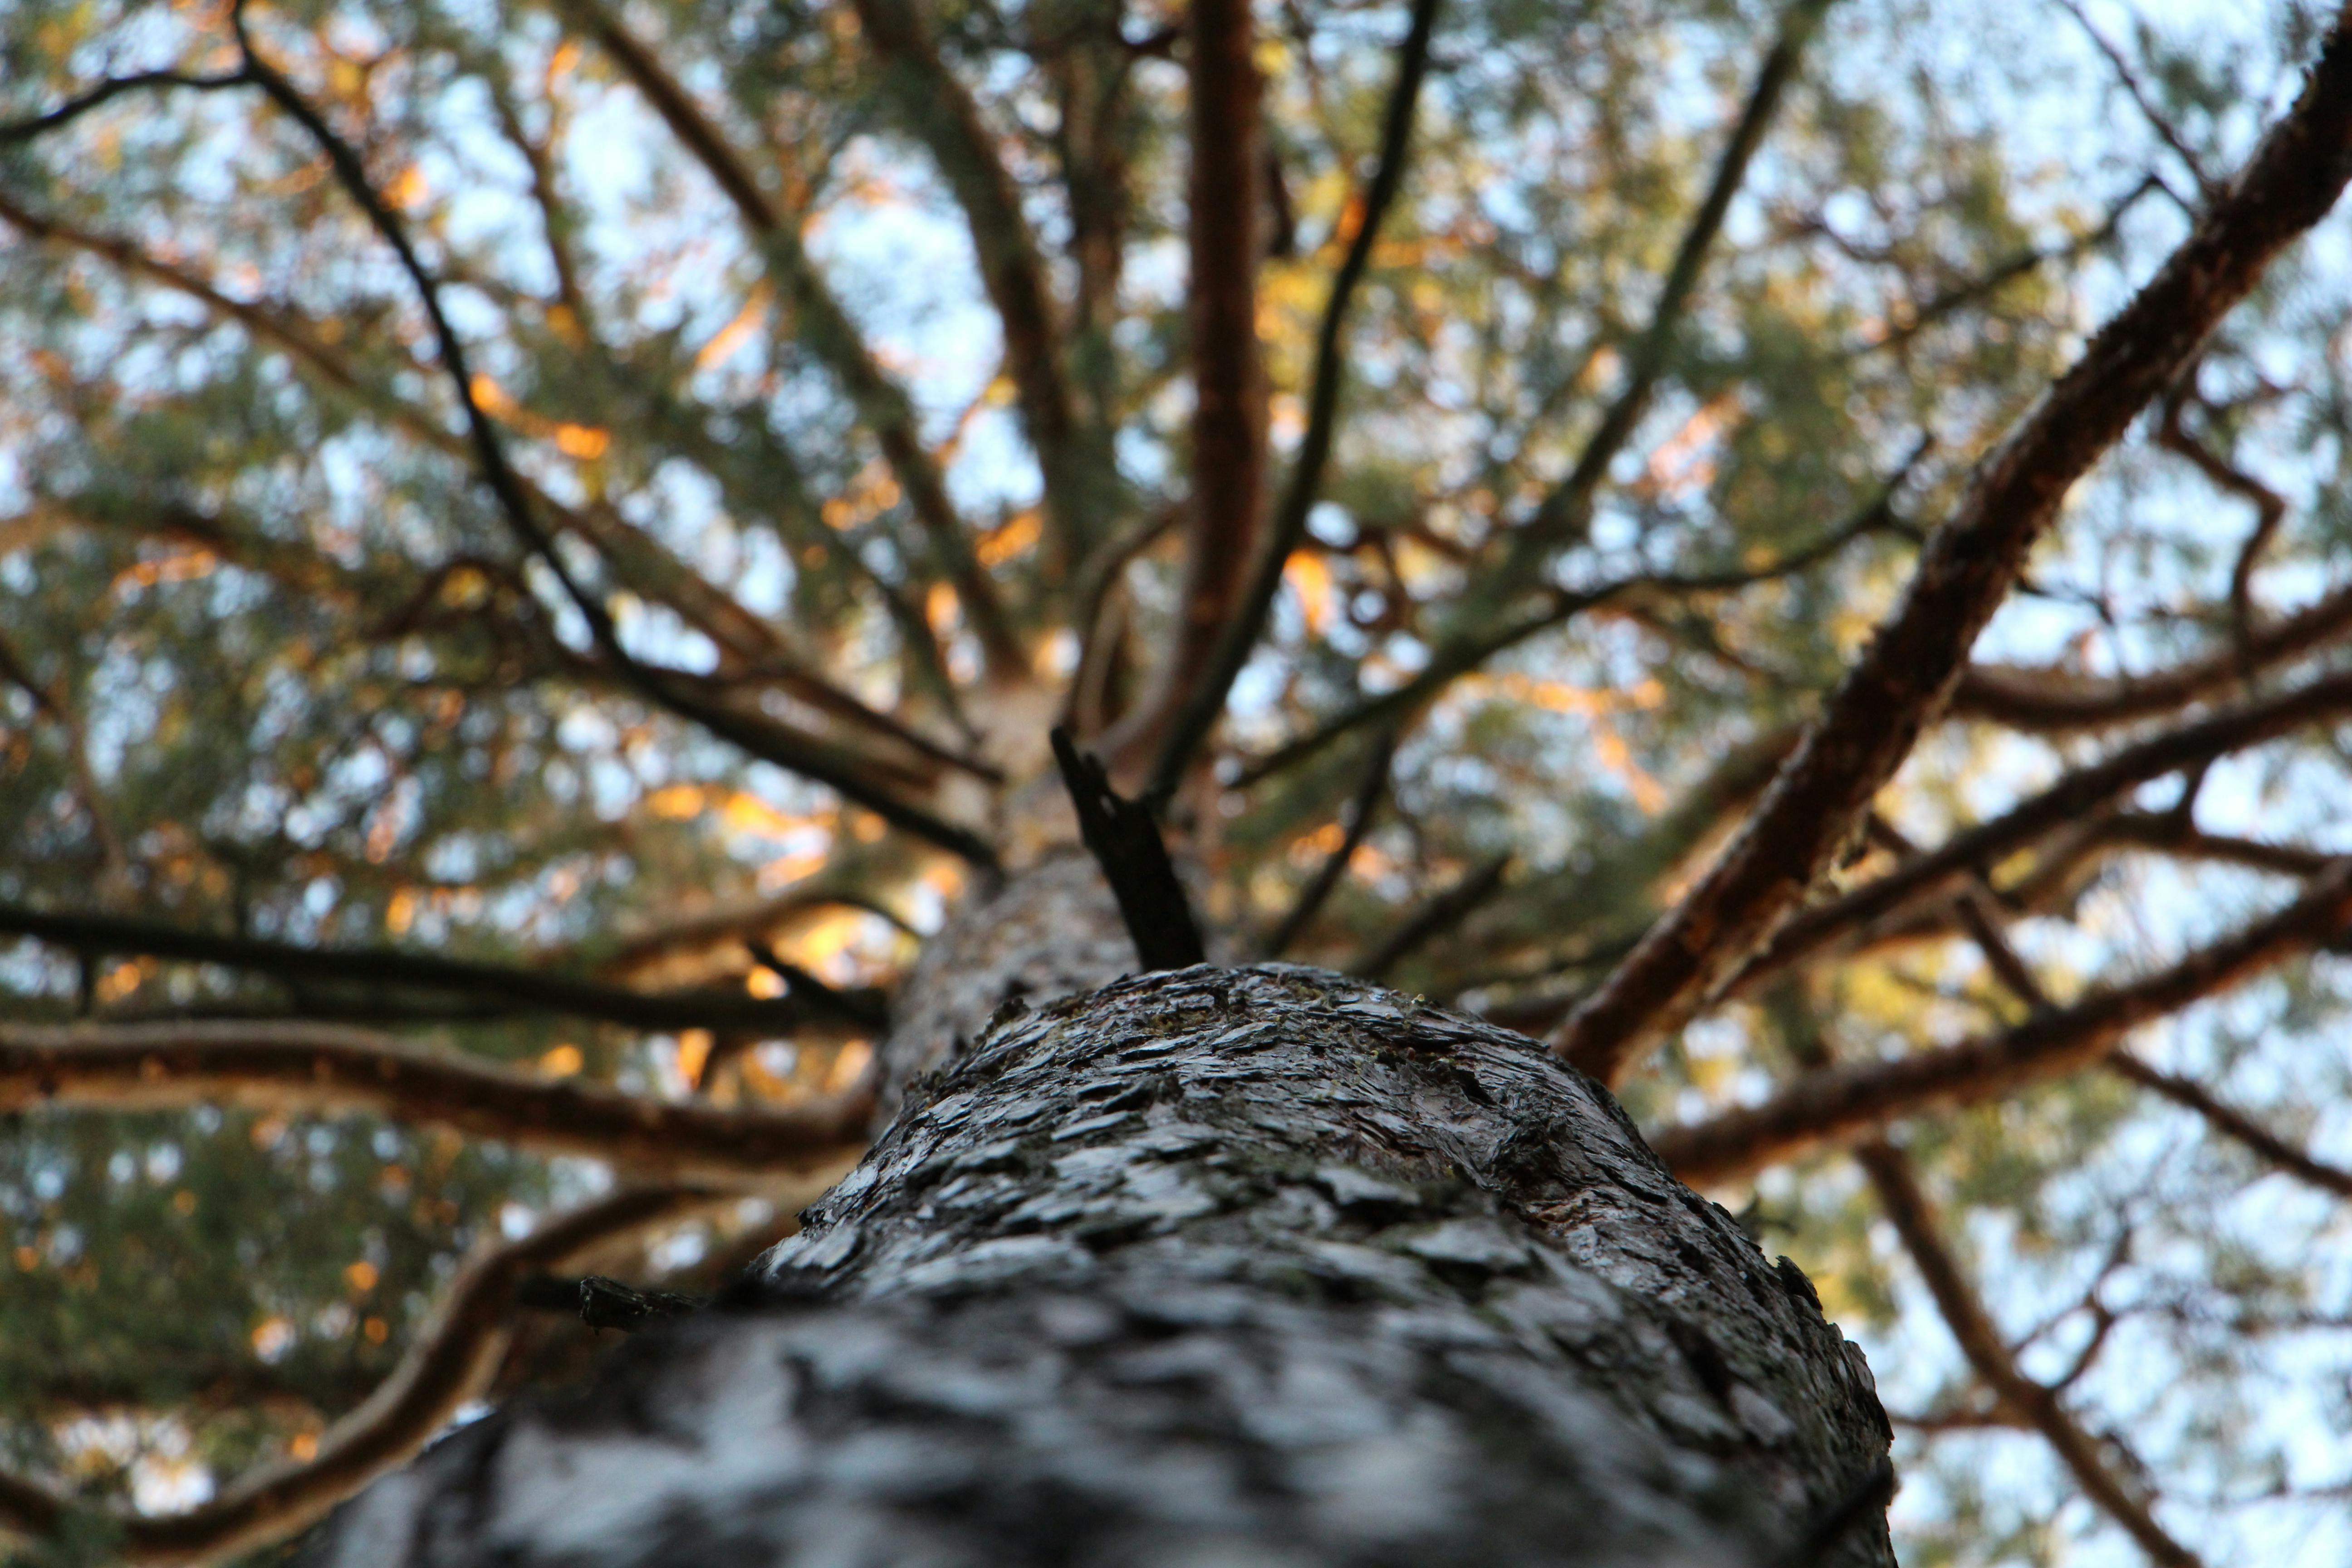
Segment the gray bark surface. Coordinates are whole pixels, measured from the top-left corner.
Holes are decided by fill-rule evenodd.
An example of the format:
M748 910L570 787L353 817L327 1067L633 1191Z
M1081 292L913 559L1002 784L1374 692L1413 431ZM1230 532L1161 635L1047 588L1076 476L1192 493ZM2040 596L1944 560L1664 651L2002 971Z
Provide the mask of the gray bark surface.
M1322 971L1273 964L1129 977L1037 1007L1016 999L969 1033L942 1007L910 1014L931 1061L866 1159L753 1269L732 1306L641 1335L583 1388L522 1402L457 1434L343 1510L308 1554L314 1568L617 1568L680 1563L1287 1568L1310 1564L1891 1564L1879 1497L1889 1433L1863 1355L1831 1326L1794 1264L1769 1264L1732 1221L1660 1167L1607 1092L1521 1036ZM977 964L963 973L968 1001L1003 984Z

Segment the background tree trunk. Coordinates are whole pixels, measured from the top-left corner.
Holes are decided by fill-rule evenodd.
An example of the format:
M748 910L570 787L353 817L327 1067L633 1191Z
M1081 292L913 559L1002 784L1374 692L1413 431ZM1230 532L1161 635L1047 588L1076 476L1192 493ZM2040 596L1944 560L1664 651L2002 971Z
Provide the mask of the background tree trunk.
M1825 1321L1809 1282L1665 1172L1606 1092L1524 1037L1317 969L1206 966L1092 984L1118 932L1091 867L1053 857L961 912L918 970L884 1061L903 1098L874 1151L716 1310L644 1335L582 1390L524 1401L463 1431L343 1510L307 1557L317 1568L758 1562L804 1563L1891 1563L1884 1517L1889 1431L1863 1355Z

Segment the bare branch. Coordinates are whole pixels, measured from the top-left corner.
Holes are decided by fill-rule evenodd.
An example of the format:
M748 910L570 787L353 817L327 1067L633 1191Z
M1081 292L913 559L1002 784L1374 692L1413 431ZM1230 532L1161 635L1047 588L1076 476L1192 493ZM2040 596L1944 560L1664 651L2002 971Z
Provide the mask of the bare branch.
M175 88L207 92L245 86L253 79L244 70L201 77L178 70L159 70L137 73L103 81L42 115L0 124L0 147L27 141L63 127L118 96L140 90Z
M2313 1185L2341 1197L2352 1198L2352 1171L2316 1160L2242 1112L2223 1103L2190 1079L2158 1069L2128 1051L2114 1051L2104 1059L2107 1069L2197 1114L2217 1131L2246 1147L2260 1158Z
M1724 987L1727 994L1745 992L1763 976L1785 971L1843 934L1889 913L1952 878L1995 863L2047 833L2081 820L2133 787L2174 771L2285 734L2305 724L2352 713L2352 672L2328 676L2272 697L2220 712L2126 748L2103 762L2076 771L1990 822L1958 833L1940 846L1856 889L1791 916Z
M876 999L869 993L846 1002L831 992L761 999L739 991L646 993L551 973L387 949L324 949L193 931L163 921L89 913L47 911L0 902L0 933L27 936L89 955L131 953L227 967L289 980L434 993L467 1000L498 1015L544 1011L657 1031L700 1027L781 1037L824 1017L868 1027Z
M688 1184L632 1188L551 1220L530 1236L478 1255L463 1268L426 1327L392 1373L363 1404L321 1436L315 1457L304 1463L274 1465L233 1483L214 1500L180 1513L113 1515L96 1521L98 1530L111 1537L122 1562L148 1568L206 1562L285 1539L306 1527L373 1479L412 1457L488 1383L507 1348L521 1282L615 1237L730 1197L724 1191ZM37 1538L56 1536L87 1509L32 1480L0 1474L0 1523Z
M2333 858L2325 852L2300 846L2210 833L2173 814L2119 813L2105 825L2105 836L2116 843L2155 850L2178 858L2214 861L2303 879L2319 874Z
M1726 1111L1705 1121L1663 1129L1649 1139L1661 1159L1695 1186L1727 1183L1828 1144L1850 1142L1932 1107L1965 1106L2003 1097L2025 1085L2070 1073L2101 1059L2134 1028L2243 983L2293 954L2337 940L2352 912L2352 860L2338 859L2300 899L2275 913L2137 982L2090 993L2069 1006L2046 1010L2009 1030L1887 1060L1855 1062L1804 1074L1756 1105Z
M531 506L526 489L509 462L495 426L477 398L465 349L443 310L437 283L416 252L404 226L372 185L357 151L336 132L284 75L254 52L245 32L242 11L232 11L248 77L325 152L340 183L397 255L427 314L445 370L464 409L479 470L514 531L530 552L540 557L587 625L597 647L645 698L759 756L824 784L892 824L985 868L994 865L993 850L975 834L897 797L865 778L845 754L803 741L772 723L694 696L626 652L604 603L578 582Z
M921 437L914 405L904 389L885 372L803 247L797 229L770 199L741 158L648 47L593 0L565 0L564 9L583 26L717 184L757 241L763 260L793 308L803 342L832 370L884 452L946 575L952 583L993 672L1015 679L1026 673L1027 663L945 487L944 479Z
M2157 1069L2127 1051L2116 1050L2103 1059L2106 1069L2199 1114L2216 1131L2239 1142L2279 1168L2338 1196L2352 1196L2352 1173L2315 1160L2242 1113L2220 1102L2191 1080ZM2001 931L2000 911L1979 876L1958 901L1963 925L2003 984L2037 1013L2053 1006L2049 996ZM2095 1347L2086 1347L2074 1373L2053 1386L2064 1389L2088 1364Z
M2209 201L2217 194L2219 184L2208 174L2200 157L2149 97L2132 65L2108 38L2097 28L2076 0L2056 0L2074 20L2108 63L2119 83L2150 127L2182 163Z
M1388 785L1395 747L1393 735L1383 735L1375 742L1358 785L1346 809L1342 839L1299 893L1288 911L1264 943L1263 956L1276 959L1297 939L1344 876L1356 852L1368 836Z
M1173 794L1188 762L1221 714L1230 689L1261 636L1289 557L1303 541L1333 444L1345 372L1343 347L1348 315L1382 224L1402 182L1420 88L1424 77L1439 0L1415 0L1407 34L1399 49L1396 79L1388 101L1378 163L1369 184L1349 207L1355 226L1326 303L1318 331L1307 426L1265 539L1255 542L1256 560L1238 598L1223 606L1206 658L1173 709L1173 720L1154 757L1146 796L1164 798ZM1214 173L1196 163L1195 200L1204 194L1199 182ZM1192 677L1195 668L1191 658L1179 658L1178 674ZM1215 240L1196 231L1196 268L1200 246ZM1196 483L1196 500L1207 494Z
M1111 889L1140 964L1147 970L1176 969L1203 963L1205 952L1198 925L1152 814L1143 804L1120 797L1110 786L1102 763L1078 750L1065 729L1051 731L1051 746L1075 813L1081 837Z
M2165 1531L2153 1517L2148 1502L2115 1472L2095 1438L2065 1410L2056 1393L2023 1374L1992 1318L1940 1237L1937 1217L1906 1156L1882 1140L1873 1140L1854 1152L1968 1362L2003 1407L2013 1411L2043 1436L2089 1499L2117 1523L2158 1563L2168 1568L2195 1568L2200 1560Z
M1046 268L1010 176L971 94L942 58L914 0L856 0L864 37L883 60L901 114L931 153L965 215L986 291L1001 322L1009 366L1027 433L1039 458L1046 505L1056 521L1069 560L1078 559L1093 517L1111 509L1116 474L1086 472L1073 433L1071 397L1064 377Z
M2230 598L2242 642L2252 630L2252 579L2263 552L2280 528L2287 510L2286 498L2207 447L2182 426L2181 414L2187 399L2185 388L2166 400L2156 435L2159 445L2189 459L2214 486L2249 501L2256 509L2256 521L2241 548L2230 582Z
M2127 214L2147 195L2164 188L2160 180L2150 174L2112 205L2097 226L2060 245L2027 247L1977 277L1944 289L1912 310L1900 324L1847 348L1844 354L1850 358L1898 348L1922 331L1962 308L1997 294L2003 286L2053 261L2074 259L2112 242Z
M2352 37L2339 18L2294 110L2266 136L2245 170L2175 254L1981 467L1953 515L1928 540L1904 602L1829 700L1823 713L1728 851L1554 1037L1555 1050L1605 1082L1620 1080L1649 1044L1688 1019L1724 974L1744 960L1814 884L1864 809L1906 759L1922 728L1941 710L1973 645L2071 486L2122 434L2132 418L2195 355L2220 320L2252 290L2275 255L2326 214L2352 174Z
M1432 898L1355 965L1355 973L1367 979L1382 979L1397 963L1427 942L1447 932L1498 890L1514 857L1506 853L1486 862L1452 887Z
M2060 733L2114 727L2175 711L2197 700L2221 693L2248 678L2321 647L2352 627L2352 589L2341 589L2271 625L2250 629L2236 647L2143 676L2095 678L2003 665L1970 665L1961 677L1948 711L1954 717L1984 720L2028 732Z
M0 1025L0 1110L15 1112L47 1105L104 1110L172 1109L215 1102L305 1115L365 1113L410 1123L436 1125L536 1151L600 1159L637 1173L730 1182L828 1169L857 1153L871 1104L862 1094L773 1110L729 1110L631 1096L603 1087L533 1076L487 1061L418 1047L388 1036L330 1025L261 1021L47 1026Z

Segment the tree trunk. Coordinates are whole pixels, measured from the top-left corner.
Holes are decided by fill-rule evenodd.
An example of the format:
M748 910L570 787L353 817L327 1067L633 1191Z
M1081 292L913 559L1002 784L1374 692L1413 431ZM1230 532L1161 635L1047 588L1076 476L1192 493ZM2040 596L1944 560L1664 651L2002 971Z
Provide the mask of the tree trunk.
M904 1564L1886 1564L1887 1426L1863 1355L1823 1320L1811 1284L1662 1168L1608 1093L1521 1036L1327 972L1281 964L1183 970L1097 983L1125 954L1108 898L1083 862L1055 857L961 913L919 966L885 1059L898 1109L869 1155L717 1310L642 1335L583 1388L524 1401L466 1429L342 1510L308 1555L317 1568L408 1565Z

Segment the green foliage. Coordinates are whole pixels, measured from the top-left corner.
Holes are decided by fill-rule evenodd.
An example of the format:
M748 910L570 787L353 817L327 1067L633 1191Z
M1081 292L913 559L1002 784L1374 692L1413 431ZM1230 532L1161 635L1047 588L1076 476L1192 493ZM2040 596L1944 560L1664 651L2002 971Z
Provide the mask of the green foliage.
M131 95L0 158L0 900L326 947L402 946L631 982L748 984L747 936L840 984L887 984L963 874L913 837L646 701L485 489L415 291L288 116L249 90ZM585 11L488 1L287 4L252 12L263 48L357 148L447 297L488 412L572 569L637 656L733 712L840 751L904 797L961 822L1034 798L1021 787L1075 671L1082 729L1110 733L1149 697L1184 573L1181 527L1156 535L1087 623L1087 550L1182 511L1192 459L1181 7L969 0L925 7L947 69L966 87L1045 258L1076 442L1110 467L1066 539L1040 515L1042 474L961 209L919 131L879 88L854 6L667 0L613 9L738 157L812 265L763 244ZM1345 967L1494 857L1515 858L1500 892L1405 956L1391 978L1540 1030L1605 972L1722 838L1906 580L1916 546L2001 433L2183 228L2197 182L2126 101L2108 59L2062 16L1853 0L1831 15L1684 316L1589 524L1544 567L1551 585L1627 585L1460 678L1402 724L1379 825L1292 956ZM1355 300L1335 453L1312 526L1220 737L1221 762L1246 766L1408 681L1464 634L1504 621L1472 588L1601 427L1779 15L1732 0L1452 0L1404 196ZM299 1447L374 1387L500 1216L576 1196L578 1172L367 1119L38 1111L0 1138L0 1445L94 1499L226 1479ZM2143 1458L2206 1494L2319 1483L2282 1456L2341 1454L2345 1411L2300 1405L2276 1420L2261 1402L2345 1354L2326 1209L2284 1196L2243 1155L2096 1073L1948 1116L1903 1134L2000 1318L2076 1343L2095 1277L2124 1318L2117 1346L2072 1395L2145 1437ZM2233 637L2245 495L2137 437L2073 502L1979 655L2067 675L2147 669L2213 653ZM2348 539L2344 232L2285 264L2183 389L2188 426L2291 502L2252 598L2264 615L2308 602ZM1396 7L1305 3L1265 9L1269 142L1294 237L1259 279L1278 458L1295 449L1317 329L1391 82ZM421 999L33 943L0 950L0 1015L371 1016L448 1047L663 1095L713 1046L557 1019L420 1015ZM1863 1185L1833 1153L1758 1185L1769 1244L1872 1342L1892 1405L1927 1415L1969 1386ZM2124 847L2054 875L2014 940L2062 1000L2223 930L2280 890L2249 872ZM1241 788L1202 778L1177 805L1224 921L1270 931L1339 841L1338 804L1387 720ZM1940 1044L2021 1016L1948 912L1830 953L1794 994L1845 1059ZM2199 1011L2162 1043L2297 1139L2342 1140L2341 979L2326 961ZM2054 1470L2014 1432L1906 1430L1906 1556L1922 1563L2055 1562L2098 1526L2051 1516ZM2311 47L2305 10L2107 31L2199 167L2233 165ZM31 114L106 73L234 63L216 10L23 0L0 26L0 118ZM1996 815L2096 740L1939 728L1880 805L1915 839ZM1804 1066L1766 1007L1743 999L1696 1027L1626 1092L1653 1121L1762 1095ZM2343 756L2326 733L2215 769L2198 820L2215 832L2325 844L2345 802ZM824 289L900 389L955 510L946 543L893 455L853 359L811 327ZM833 1040L751 1053L712 1092L807 1094L843 1062ZM974 552L1033 673L988 671L955 552ZM2228 1510L2203 1510L2200 1540L2237 1540Z

